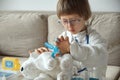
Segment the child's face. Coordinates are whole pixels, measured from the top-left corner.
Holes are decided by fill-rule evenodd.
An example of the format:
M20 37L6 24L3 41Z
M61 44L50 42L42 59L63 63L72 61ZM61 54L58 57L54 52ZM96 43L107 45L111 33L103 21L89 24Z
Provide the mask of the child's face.
M64 28L73 34L75 34L85 29L86 28L85 25L85 20L83 18L76 14L72 14L70 15L64 15L60 16L61 20L62 25L63 23Z

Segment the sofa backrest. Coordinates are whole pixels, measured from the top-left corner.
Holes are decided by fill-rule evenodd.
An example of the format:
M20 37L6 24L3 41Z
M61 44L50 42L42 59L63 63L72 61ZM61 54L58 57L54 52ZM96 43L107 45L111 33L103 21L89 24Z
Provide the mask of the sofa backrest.
M53 12L45 12L41 11L36 12L28 11L1 11L0 14L0 55L18 56L29 56L28 52L29 50L33 50L40 47L41 46L43 46L43 44L46 40L47 42L47 36L48 32L47 21L48 23L47 19L50 14L53 14Z
M94 12L92 16L88 21L87 24L88 24L94 29L107 41L108 45L108 49L109 57L108 64L111 65L119 65L120 67L120 13L118 12L119 13L111 12ZM64 31L64 29L62 25L58 23L57 24L58 18L56 15L51 15L53 16L49 16L48 21L48 41L52 43L54 43L55 38L63 31Z

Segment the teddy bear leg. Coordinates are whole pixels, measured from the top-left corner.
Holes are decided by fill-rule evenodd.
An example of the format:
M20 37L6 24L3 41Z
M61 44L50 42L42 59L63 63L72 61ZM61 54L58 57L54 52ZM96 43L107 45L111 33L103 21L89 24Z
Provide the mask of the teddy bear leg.
M46 66L48 70L53 70L57 65L57 60L52 58L50 58L49 60L48 58L47 65L48 66Z
M70 54L66 54L62 56L60 64L60 67L62 71L71 71L73 67L73 62L72 58Z
M48 75L43 73L39 73L41 74L33 80L55 80L53 79Z
M71 76L70 73L66 72L60 72L57 76L57 80L71 80Z
M78 72L78 70L76 66L73 66L72 71L72 75L79 75Z

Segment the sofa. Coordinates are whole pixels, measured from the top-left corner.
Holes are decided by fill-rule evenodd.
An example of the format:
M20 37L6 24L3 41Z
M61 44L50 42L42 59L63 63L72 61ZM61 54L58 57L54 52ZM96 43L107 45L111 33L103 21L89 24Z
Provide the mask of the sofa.
M0 11L0 58L7 56L18 57L21 59L21 63L25 61L23 60L29 56L28 51L36 49L42 46L44 46L44 42L47 42L54 43L55 38L64 30L63 26L56 21L58 21L58 17L56 16L56 12L52 11ZM94 29L107 41L108 45L108 56L109 54L108 60L108 64L106 74L106 80L120 80L120 12L93 12L92 16L88 21L86 24L89 24Z

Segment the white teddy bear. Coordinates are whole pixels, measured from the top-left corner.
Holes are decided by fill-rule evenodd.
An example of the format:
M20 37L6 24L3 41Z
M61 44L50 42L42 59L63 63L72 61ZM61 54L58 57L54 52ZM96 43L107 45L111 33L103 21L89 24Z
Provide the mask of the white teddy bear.
M71 80L73 73L74 72L75 72L75 74L77 69L75 67L73 72L72 70L73 70L73 60L70 54L64 54L63 56L59 57L52 58L51 56L51 52L45 52L41 54L40 54L33 52L29 54L31 55L30 56L21 66L21 72L25 78L36 80L57 80L55 79L60 80Z

